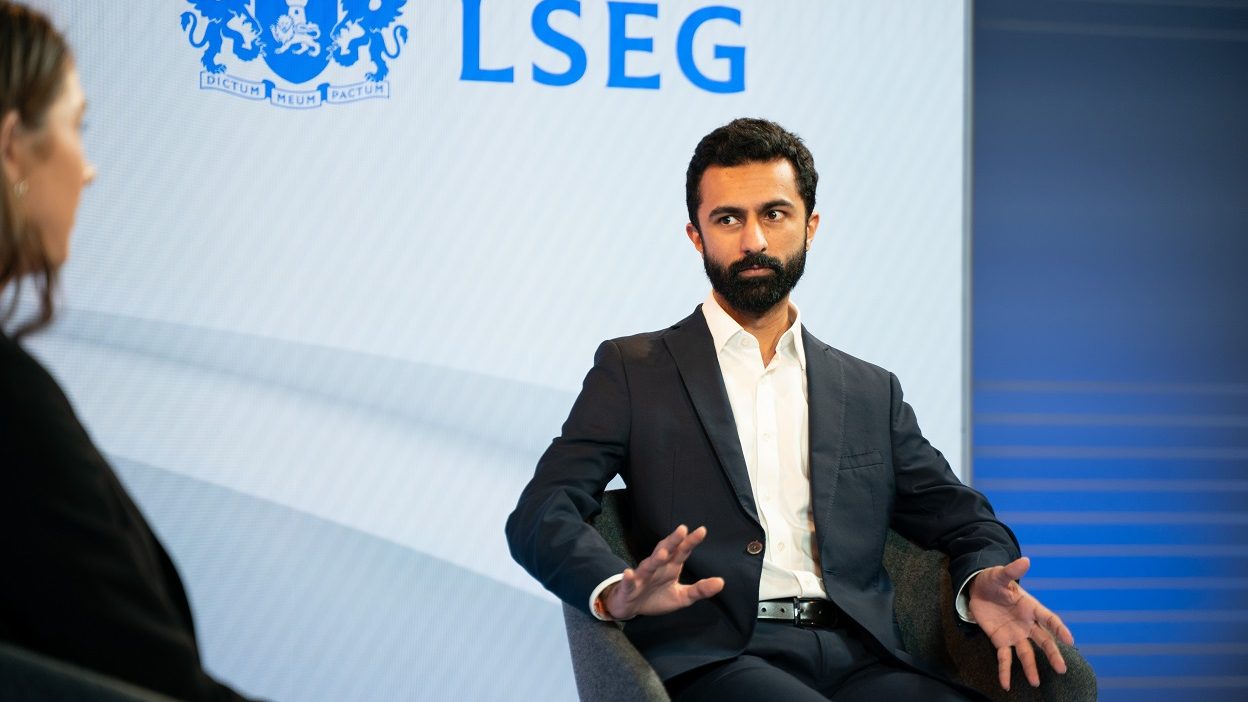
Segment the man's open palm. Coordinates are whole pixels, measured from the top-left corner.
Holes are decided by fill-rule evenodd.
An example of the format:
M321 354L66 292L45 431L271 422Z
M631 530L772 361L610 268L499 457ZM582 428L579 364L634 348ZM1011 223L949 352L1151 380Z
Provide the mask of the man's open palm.
M621 581L608 587L601 595L607 614L615 619L628 619L638 615L655 615L671 612L717 594L723 589L724 581L718 577L706 578L689 585L681 584L679 579L684 563L691 553L706 537L705 526L689 532L685 525L681 525L657 544L651 555L639 563L635 569L625 569Z
M971 585L969 606L971 615L988 636L997 650L1000 683L1003 689L1009 690L1013 656L1017 655L1029 683L1033 686L1040 684L1033 643L1043 651L1056 672L1066 673L1066 665L1057 644L1057 640L1073 645L1073 636L1061 619L1020 586L1018 582L1030 567L1030 560L1024 557L1004 566L989 568L976 575Z

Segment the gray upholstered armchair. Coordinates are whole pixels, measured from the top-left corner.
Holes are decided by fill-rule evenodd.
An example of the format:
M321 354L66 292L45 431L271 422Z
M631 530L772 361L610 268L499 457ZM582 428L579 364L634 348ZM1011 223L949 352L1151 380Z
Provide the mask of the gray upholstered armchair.
M896 615L906 650L927 661L945 674L1002 702L1085 702L1097 699L1095 672L1075 648L1059 643L1069 671L1063 676L1052 671L1043 656L1037 656L1042 680L1039 689L1027 685L1017 661L1011 679L1023 682L1008 693L1001 690L997 681L996 654L986 636L960 628L955 621L952 591L944 556L941 552L923 549L897 534L890 532L883 560L894 582ZM607 700L661 702L669 699L657 675L614 623L601 622L565 604L565 620L578 691L582 700L602 702ZM620 505L625 498L624 490L606 492L602 512L592 523L616 552L631 564L637 562L625 545Z

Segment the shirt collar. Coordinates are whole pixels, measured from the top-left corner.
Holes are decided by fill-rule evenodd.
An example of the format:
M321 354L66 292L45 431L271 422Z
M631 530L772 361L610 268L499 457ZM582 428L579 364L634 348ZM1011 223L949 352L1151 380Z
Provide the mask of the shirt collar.
M717 355L722 352L727 344L739 334L749 333L721 307L712 292L707 297L702 306L702 311L711 334ZM794 312L794 321L781 337L777 346L778 352L783 352L790 344L802 370L806 370L806 357L801 332L800 309L791 300L789 304Z

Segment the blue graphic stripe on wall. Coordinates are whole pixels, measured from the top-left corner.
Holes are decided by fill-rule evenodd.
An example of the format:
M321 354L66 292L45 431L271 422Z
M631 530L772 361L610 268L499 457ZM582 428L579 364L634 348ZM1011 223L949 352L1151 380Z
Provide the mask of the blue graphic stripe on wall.
M1203 436L1201 447L1182 446L1199 422L1173 422L1153 427L1132 446L1120 433L1105 431L1105 443L1097 446L1083 424L1068 435L1051 423L1018 421L1011 426L1045 439L1023 452L1018 445L991 445L988 441L1018 439L993 433L990 424L976 423L977 486L989 494L1001 515L1015 529L1034 565L1024 585L1065 616L1097 671L1104 699L1127 698L1141 689L1167 689L1174 699L1199 689L1213 699L1237 699L1245 690L1225 671L1241 669L1246 660L1244 631L1248 618L1248 540L1248 471L1237 455L1248 451L1242 432ZM1090 478L1084 471L1053 477L1048 467L1068 462L1100 466ZM1214 646L1204 655L1192 655L1159 646ZM1020 458L1029 463L1023 470L993 472ZM1131 455L1142 455L1150 464L1142 471L1136 471ZM1136 651L1124 646L1158 646L1154 651ZM1192 460L1207 467L1190 470ZM1141 673L1165 671L1164 677Z
M1243 206L1248 177L1248 6L1229 3L1040 3L982 0L975 7L973 399L974 476L1005 521L1012 525L1034 565L1023 584L1064 616L1098 675L1101 700L1241 700L1248 696L1248 486L1248 325L1243 324L1243 301L1248 300L1248 209Z
M1180 476L1202 481L1213 480L1236 480L1245 475L1246 462L1208 459L1140 458L1101 458L1039 457L996 459L976 455L977 476L989 476L993 479L1032 479L1038 476L1055 479L1121 479L1124 475L1136 479L1158 480L1173 479Z

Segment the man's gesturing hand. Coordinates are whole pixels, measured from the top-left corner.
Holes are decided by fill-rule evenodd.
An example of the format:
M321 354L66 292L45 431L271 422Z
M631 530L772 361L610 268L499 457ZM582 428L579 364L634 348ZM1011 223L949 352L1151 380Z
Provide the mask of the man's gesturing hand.
M684 563L690 554L706 537L706 527L700 527L690 532L685 525L681 525L657 544L651 555L639 563L636 569L625 569L622 580L610 586L600 595L608 615L614 619L628 619L638 615L654 615L668 613L719 593L725 585L721 577L706 578L687 586L678 582Z
M1065 673L1067 668L1056 641L1073 644L1073 636L1060 618L1022 588L1018 582L1030 567L1030 560L1024 556L1007 565L990 568L978 573L971 584L969 606L971 614L997 649L1000 685L1009 691L1013 651L1021 663L1027 680L1034 687L1040 683L1032 642L1044 651L1053 669L1059 673Z

